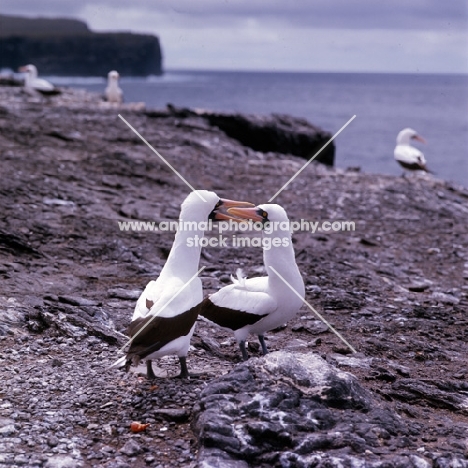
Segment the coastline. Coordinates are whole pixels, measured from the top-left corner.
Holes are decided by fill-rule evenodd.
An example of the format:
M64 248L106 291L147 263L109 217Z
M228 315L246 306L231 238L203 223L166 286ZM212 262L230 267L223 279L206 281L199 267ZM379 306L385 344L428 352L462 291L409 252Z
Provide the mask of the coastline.
M334 134L352 115L357 115L357 119L337 139L336 166L345 169L349 167L361 167L364 172L401 176L401 170L394 160L393 153L396 136L402 128L408 126L417 130L428 141L427 145L420 147L434 172L442 179L466 185L463 175L468 171L464 157L468 143L466 131L468 121L463 109L468 97L466 78L423 75L411 75L299 74L211 73L170 73L152 80L121 80L121 86L128 101L144 101L148 108L164 109L169 102L178 107L203 108L216 112L269 115L273 113L290 115L304 118ZM101 83L90 84L82 83L78 85L93 92L102 92L104 87ZM436 118L435 109L447 116L443 121ZM77 86L75 82L68 86Z
M262 358L239 364L233 338L199 320L189 355L189 364L204 375L199 381L177 382L163 376L154 387L135 373L124 374L106 369L118 351L122 333L131 316L136 298L149 280L157 276L171 246L173 233L121 232L117 221L177 219L180 204L189 190L118 117L119 112L189 180L222 196L261 203L301 168L305 159L289 154L257 151L240 143L198 115L149 110L131 103L116 107L101 102L98 95L69 89L59 99L30 98L19 89L1 87L0 124L2 175L0 182L0 271L3 285L0 348L5 388L1 395L2 464L52 466L54 461L67 459L71 466L199 466L216 455L239 466L279 466L281 455L302 443L300 429L287 428L291 437L283 439L284 427L272 425L262 432L254 410L235 415L230 423L249 428L252 439L246 449L234 432L228 436L239 441L237 449L223 438L224 425L215 426L203 403L212 395L235 399L242 391L241 372L263 372ZM322 464L333 457L347 463L356 458L366 466L415 466L421 458L429 467L451 462L466 463L466 379L468 287L468 189L430 177L399 178L311 164L278 199L293 219L356 221L356 232L294 233L297 262L306 282L306 296L359 350L358 356L348 356L334 336L321 327L305 308L284 329L269 333L269 349L298 356L314 353L335 369L352 373L367 402L364 408L339 409L318 397L314 399L329 416L330 427L315 427L314 434L324 442L302 456L320 455ZM204 249L201 264L207 267L202 278L206 295L225 285L238 266L250 276L258 274L262 262L259 248ZM152 424L144 434L131 434L128 428L132 419ZM175 361L171 357L156 363L162 376L173 373ZM255 389L248 385L244 401L255 401ZM305 393L292 383L283 383L285 391ZM333 432L349 433L349 438L334 439ZM249 354L260 356L252 341Z

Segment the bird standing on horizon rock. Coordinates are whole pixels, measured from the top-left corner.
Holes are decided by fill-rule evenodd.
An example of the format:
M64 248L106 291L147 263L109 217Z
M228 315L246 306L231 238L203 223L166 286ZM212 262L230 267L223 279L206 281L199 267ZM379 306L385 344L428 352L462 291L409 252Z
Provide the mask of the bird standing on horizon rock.
M181 371L179 377L185 378L189 377L186 361L186 357L198 314L198 306L203 299L202 284L197 274L201 250L200 243L190 244L188 240L197 236L202 239L209 220L227 220L236 218L221 211L230 207L254 206L250 203L221 199L212 191L198 190L191 193L182 204L179 220L179 228L176 233L173 245L166 262L157 280L150 281L138 299L127 333L133 338L126 355L113 363L110 367L119 367L124 366L127 371L132 364L137 365L144 358L147 362L147 376L151 379L155 378L151 363L152 359L174 354L179 357ZM184 226L190 225L190 229L180 228Z
M426 165L426 160L422 152L410 144L411 140L415 140L425 144L426 142L416 131L410 128L406 128L399 132L396 140L397 144L394 150L394 156L396 161L405 169L413 171L416 170L421 170L426 172L430 172Z
M262 235L263 255L267 276L247 279L243 277L241 269L237 271L237 279L232 278L233 283L204 299L199 308L199 314L222 328L233 332L238 343L244 360L248 359L245 344L246 339L250 333L258 335L264 356L268 352L264 337L265 332L278 327L294 317L302 305L305 294L304 283L296 263L287 213L279 204L265 204L252 208L229 208L228 213L238 217L264 223Z
M34 94L38 92L42 94L47 95L59 94L60 92L55 86L46 80L38 78L38 72L36 67L32 64L28 64L19 68L19 72L26 73L24 85L25 90L30 94Z
M121 104L123 101L123 91L119 86L118 81L120 76L118 72L113 70L108 73L108 81L107 86L105 90L105 97L107 102Z

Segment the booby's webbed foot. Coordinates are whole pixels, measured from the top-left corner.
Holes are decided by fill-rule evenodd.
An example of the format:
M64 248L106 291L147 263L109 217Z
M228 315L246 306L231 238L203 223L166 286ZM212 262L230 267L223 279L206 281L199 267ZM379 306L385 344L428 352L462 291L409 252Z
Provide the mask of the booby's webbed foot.
M248 355L246 349L245 340L239 342L239 346L242 354L243 361L247 361L248 359Z
M262 350L262 354L265 355L268 353L268 350L266 345L264 336L262 335L258 335L258 337Z
M151 360L147 360L146 362L147 370L147 378L150 380L156 379L156 376L153 370L152 366L152 362Z

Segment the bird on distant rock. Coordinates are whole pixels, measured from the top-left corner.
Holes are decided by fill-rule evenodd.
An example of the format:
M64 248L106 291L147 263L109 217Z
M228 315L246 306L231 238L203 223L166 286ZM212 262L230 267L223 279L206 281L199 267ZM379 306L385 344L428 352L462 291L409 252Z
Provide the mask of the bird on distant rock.
M423 153L421 151L410 144L413 140L423 143L427 142L414 130L410 128L406 128L399 132L396 140L397 144L394 150L394 155L395 159L403 168L411 171L420 170L427 172L430 172L426 165L426 160Z
M189 242L197 236L202 239L210 221L235 219L225 211L230 207L241 207L254 206L250 203L221 199L212 191L198 190L191 193L182 204L179 221L179 228L176 233L173 245L166 262L157 280L149 282L137 302L132 319L126 333L132 338L127 354L115 362L109 367L119 367L124 366L127 371L132 364L137 366L141 359L147 360L147 376L151 379L155 378L151 363L152 359L174 354L178 356L181 368L180 377L185 378L189 376L186 362L186 358L198 315L198 306L203 299L202 284L197 274L201 250L200 242Z
M105 98L107 102L119 104L123 102L123 91L119 86L118 81L120 76L118 72L113 70L108 73L108 81L107 86L105 90Z
M263 257L267 276L246 279L240 270L237 271L237 279L232 278L233 283L204 299L199 308L199 314L215 324L233 333L238 343L244 360L248 359L245 343L247 336L252 333L258 335L264 356L268 352L264 336L265 332L278 327L294 317L300 308L305 294L304 283L296 263L287 213L279 204L265 204L252 208L229 208L228 213L244 219L262 222L264 226L262 233Z
M38 92L44 95L49 95L60 94L60 90L52 84L46 80L38 78L38 72L36 66L29 64L19 68L20 72L26 73L25 78L24 87L26 91L30 94L34 94Z

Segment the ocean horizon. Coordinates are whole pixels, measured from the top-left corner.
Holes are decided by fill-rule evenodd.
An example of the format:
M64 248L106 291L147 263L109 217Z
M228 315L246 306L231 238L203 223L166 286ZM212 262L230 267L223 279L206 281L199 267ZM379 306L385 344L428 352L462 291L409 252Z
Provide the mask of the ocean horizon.
M303 72L168 70L162 75L145 77L124 77L119 81L127 102L144 102L148 108L164 108L169 103L179 107L199 108L217 111L256 114L285 114L305 118L310 122L334 134L355 114L356 118L336 139L336 167L360 167L363 172L399 175L403 172L393 158L396 136L402 128L411 127L426 139L427 144L415 144L425 154L429 167L438 178L468 186L468 112L468 74L446 74ZM103 93L106 83L105 77L52 77L45 77L58 86L67 86Z

